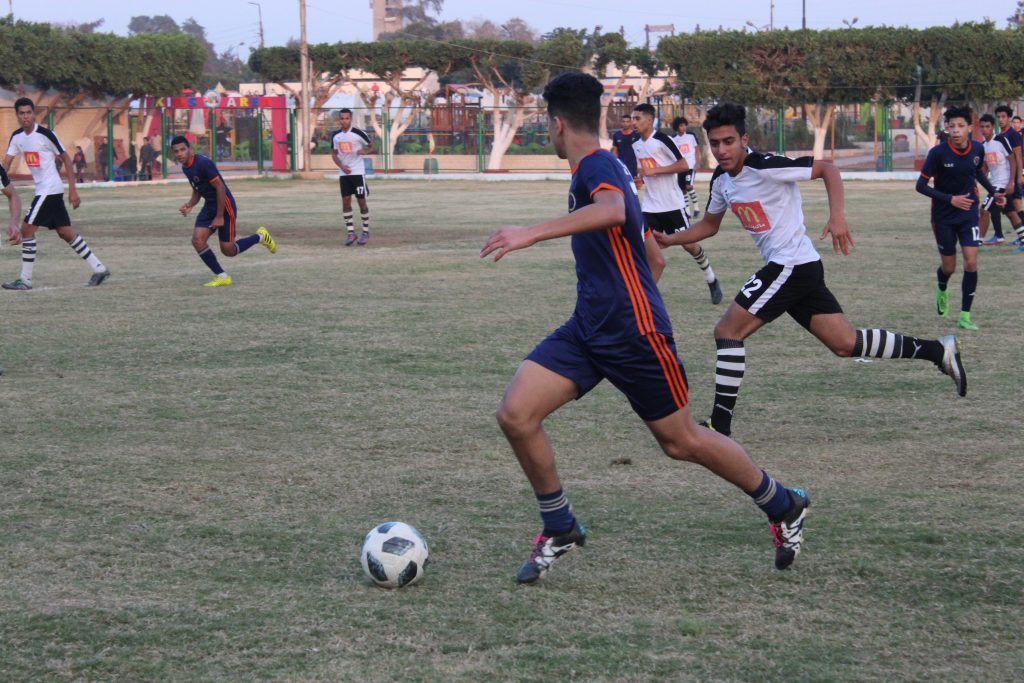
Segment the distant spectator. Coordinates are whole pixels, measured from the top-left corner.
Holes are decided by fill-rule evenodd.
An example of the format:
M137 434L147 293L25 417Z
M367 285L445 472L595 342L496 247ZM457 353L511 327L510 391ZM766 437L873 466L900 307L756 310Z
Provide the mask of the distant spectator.
M97 159L101 173L101 180L105 181L110 179L108 171L108 141L106 137L103 137L97 148Z
M75 171L76 181L78 183L84 183L84 171L87 165L84 153L81 146L76 146L76 151L73 160L73 166Z
M139 180L152 180L153 168L156 158L156 152L152 145L149 137L144 137L144 142L140 151L140 158L141 166Z

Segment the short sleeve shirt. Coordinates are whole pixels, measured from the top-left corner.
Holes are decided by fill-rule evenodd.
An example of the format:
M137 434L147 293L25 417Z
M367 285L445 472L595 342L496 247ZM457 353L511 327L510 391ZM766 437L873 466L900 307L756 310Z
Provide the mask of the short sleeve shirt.
M216 184L220 183L224 188L228 201L235 203L231 192L213 161L204 155L195 154L191 166L182 166L182 169L194 191L198 193L206 202L216 203L217 197Z
M802 207L802 198L797 182L811 180L813 157L792 158L751 151L746 157L742 170L734 178L719 168L713 174L707 213L720 214L730 209L757 245L765 262L771 262L786 266L794 266L821 260L820 256L807 236Z
M618 158L635 178L637 174L637 162L632 145L636 140L640 139L640 134L635 130L627 135L620 130L613 134L612 142L617 152Z
M64 186L55 162L56 157L62 155L65 150L54 132L37 124L29 134L20 128L11 135L7 154L13 156L23 153L25 162L29 169L35 185L35 195L40 196L63 194Z
M965 220L978 220L978 198L976 188L976 179L985 156L985 146L972 139L964 150L956 150L950 140L945 141L929 150L921 170L921 176L932 181L936 190L951 195L967 195L974 200L971 208L965 211L954 206L950 203L933 199L931 212L932 220L938 223L958 223Z
M696 169L697 162L696 155L698 144L696 136L691 133L683 133L685 134L674 136L672 139L675 144L682 155L685 158L690 169Z
M647 263L644 241L644 223L632 178L622 163L606 150L596 150L582 160L573 172L569 195L569 213L593 204L593 196L604 189L623 194L627 216L621 226L572 235L571 241L577 272L577 301L574 316L583 335L590 342L598 343L628 336L646 336L654 331L671 337L671 324L665 306Z
M1004 134L1000 133L991 139L983 143L985 150L985 161L989 174L989 179L996 188L1006 188L1009 183L1011 172L1011 166L1010 159L1012 155L1012 149Z
M331 135L332 147L337 153L342 164L350 169L346 174L343 169L339 168L339 176L360 176L365 175L365 165L362 157L358 152L362 149L370 146L371 142L369 136L359 128L350 127L348 131L336 130Z
M643 211L650 213L661 213L685 209L687 199L680 188L676 174L660 174L643 178L645 190L643 202ZM682 155L671 138L660 132L655 132L646 140L640 139L633 143L633 147L638 167L654 168L669 166L682 159Z

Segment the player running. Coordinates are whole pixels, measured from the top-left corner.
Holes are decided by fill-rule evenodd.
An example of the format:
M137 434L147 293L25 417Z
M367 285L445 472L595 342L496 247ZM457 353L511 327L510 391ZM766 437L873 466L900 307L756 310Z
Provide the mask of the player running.
M951 336L929 341L881 329L854 329L832 292L826 286L821 258L806 233L798 181L823 179L831 212L821 238L831 234L835 254L847 255L854 244L845 219L844 192L839 172L833 164L808 157L793 159L748 150L744 107L726 102L712 108L702 126L707 131L712 153L719 165L712 177L710 199L703 219L686 231L654 236L663 245L695 242L717 234L727 208L733 212L760 250L766 265L748 279L714 329L717 350L715 399L710 419L705 424L726 435L731 434L734 409L745 372L745 339L786 312L839 357L912 358L930 361L952 378L960 396L966 395L967 384L956 338Z
M367 201L368 189L365 179L365 165L362 157L374 152L369 136L362 130L352 126L352 112L348 108L340 110L339 117L340 129L331 133L332 147L332 160L339 169L339 180L343 206L343 214L347 234L344 246L360 245L366 245L369 240L370 219ZM358 239L355 234L352 207L352 198L355 194L361 212L362 232Z
M1024 211L1024 160L1022 160L1022 146L1024 146L1024 138L1017 123L1013 120L1020 117L1013 117L1013 111L1010 107L1003 105L996 107L995 111L1001 134L1006 137L1013 151L1012 169L1012 177L1014 181L1014 191L1007 193L1007 205L1019 215ZM1017 236L1015 243L1017 247L1014 251L1019 252L1024 251L1024 224L1014 225Z
M956 250L958 241L963 255L962 304L957 327L976 331L979 327L971 320L970 313L977 287L978 277L978 246L980 242L978 199L976 185L980 184L995 197L995 205L1003 207L1009 198L998 192L987 177L984 145L971 139L972 112L969 107L951 107L943 114L950 134L947 141L929 150L916 185L916 191L931 198L931 217L934 236L940 255L940 266L937 272L936 305L937 314L945 318L949 311L948 281L956 269ZM934 188L928 185L929 180L934 180Z
M599 149L598 131L603 87L593 76L568 71L552 80L543 91L550 122L550 137L559 157L567 160L572 170L568 215L528 227L505 226L492 233L480 253L482 258L494 253L495 261L514 251L548 239L570 236L578 279L576 308L569 320L539 344L520 365L498 408L497 419L537 497L543 528L515 579L521 584L538 581L559 557L586 542L586 534L574 515L555 468L554 453L543 427L543 419L565 404L584 395L606 377L627 397L635 413L643 419L668 457L697 463L745 491L768 516L776 548L775 567L787 569L800 551L808 497L800 489L787 489L759 468L736 442L695 424L690 413L685 372L677 356L669 316L645 259L644 224L634 185L623 165L609 152Z
M20 128L12 134L7 152L0 166L7 169L16 155L23 154L32 175L35 186L35 195L21 226L10 226L9 239L12 244L21 244L22 260L20 278L1 284L5 290L31 290L33 271L37 250L36 234L38 227L45 227L56 232L90 267L93 273L86 286L99 286L110 276L110 272L90 249L79 233L73 229L63 198L64 186L56 162L59 157L67 171L68 196L73 208L77 209L80 205L71 159L54 132L37 124L34 103L31 99L23 97L15 100L14 107Z
M656 233L672 234L678 231L684 231L691 227L686 213L687 201L677 181L677 174L687 171L689 166L670 137L654 129L656 112L653 106L645 103L633 108L633 123L641 138L632 144L637 161L637 185L644 185L643 216L647 227ZM716 305L722 301L722 290L707 255L701 246L687 244L683 247L694 259L703 272L710 291L711 302Z
M995 134L996 119L990 114L985 114L980 119L980 128L984 138L985 161L989 174L989 179L998 194L1013 196L1015 190L1013 173L1014 161L1011 144L1003 133ZM981 243L988 246L1004 244L1005 240L1002 232L1001 215L1005 213L1015 230L1021 228L1021 219L1008 200L1003 207L993 207L994 199L982 203L980 219L980 236L984 239L990 218L993 226L993 236Z
M699 144L696 136L687 130L688 122L685 117L680 116L675 118L672 123L672 128L677 134L671 138L688 164L688 170L677 176L680 187L686 195L687 200L688 216L692 219L698 218L700 213L698 200L693 183L695 173L697 166L697 152Z
M203 286L210 287L232 286L233 280L220 265L218 259L208 245L208 241L215 232L218 236L221 253L230 258L242 253L257 244L262 244L272 253L276 253L276 243L267 230L261 226L256 233L237 239L235 237L237 214L237 206L229 188L212 160L193 151L188 140L183 136L176 136L171 143L172 151L193 189L192 196L178 211L186 217L202 198L204 205L195 219L192 243L200 258L214 274L214 278Z

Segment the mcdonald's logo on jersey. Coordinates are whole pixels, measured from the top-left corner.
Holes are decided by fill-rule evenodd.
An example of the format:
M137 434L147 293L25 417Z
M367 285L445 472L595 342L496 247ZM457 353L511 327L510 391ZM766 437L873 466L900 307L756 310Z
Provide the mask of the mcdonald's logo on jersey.
M758 200L751 202L737 202L731 204L731 210L739 219L743 227L748 231L752 233L761 233L769 231L771 227L766 214L762 206Z
M643 157L637 160L641 167L651 169L656 168L657 164L655 159L651 157Z
M352 153L353 149L353 143L349 141L338 141L338 151L343 154L348 154Z
M30 167L35 168L39 168L41 164L40 161L40 156L38 152L32 151L26 151L24 154L26 164Z

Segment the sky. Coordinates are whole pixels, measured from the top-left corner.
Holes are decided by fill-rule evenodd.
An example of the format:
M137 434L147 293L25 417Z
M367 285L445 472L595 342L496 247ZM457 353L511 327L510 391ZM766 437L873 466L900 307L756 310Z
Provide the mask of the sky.
M490 19L498 24L518 15L541 34L559 26L592 29L599 24L604 32L624 29L627 40L634 45L644 44L646 25L674 24L677 32L716 28L739 29L751 23L756 28L800 28L804 5L808 29L843 28L847 22L854 26L906 26L918 28L991 18L1001 28L1017 6L1016 0L997 0L985 4L984 10L971 3L925 0L734 0L716 8L715 3L654 0L634 4L625 0L516 0L512 2L482 2L478 0L445 0L440 20ZM206 28L208 37L220 51L235 51L244 58L258 43L259 14L261 10L266 45L280 45L300 35L298 0L260 0L259 7L244 0L201 0L105 2L98 0L78 0L72 2L44 2L21 0L0 0L0 12L12 10L16 19L53 22L87 22L103 18L102 30L124 35L131 16L168 14L179 23L191 16ZM372 40L370 0L307 0L307 33L310 43Z

